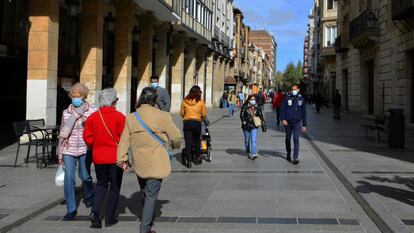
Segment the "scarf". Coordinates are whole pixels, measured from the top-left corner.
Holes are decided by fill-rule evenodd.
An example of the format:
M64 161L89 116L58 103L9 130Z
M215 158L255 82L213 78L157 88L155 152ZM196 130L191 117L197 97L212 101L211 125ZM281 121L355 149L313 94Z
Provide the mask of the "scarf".
M77 121L78 120L83 117L83 115L89 108L88 102L87 104L86 101L83 105L77 108L75 107L71 104L68 108L68 112L71 113L71 114L68 119L67 119L60 132L59 137L63 138L64 139L68 139L73 129L73 128Z

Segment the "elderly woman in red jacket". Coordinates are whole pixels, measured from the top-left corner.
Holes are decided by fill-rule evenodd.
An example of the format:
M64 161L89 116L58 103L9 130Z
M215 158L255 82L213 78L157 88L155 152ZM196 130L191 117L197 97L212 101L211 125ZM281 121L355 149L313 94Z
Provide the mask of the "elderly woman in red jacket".
M118 203L121 184L122 180L123 170L116 165L117 153L117 146L124 128L125 120L125 116L115 109L118 99L115 91L112 87L101 91L98 98L100 107L98 111L91 115L86 122L83 137L88 147L92 149L92 157L95 168L97 180L95 189L94 202L90 216L91 223L91 228L101 228L102 226L99 211L107 191L109 191L108 201L106 211L105 225L108 227L117 223L116 212Z

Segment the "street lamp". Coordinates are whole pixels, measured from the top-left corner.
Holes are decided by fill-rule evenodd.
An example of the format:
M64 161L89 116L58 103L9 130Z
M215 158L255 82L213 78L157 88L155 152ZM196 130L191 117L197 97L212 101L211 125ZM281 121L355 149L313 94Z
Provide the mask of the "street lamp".
M107 26L107 30L110 32L113 32L115 28L115 19L112 14L112 12L110 12L109 11L108 16L105 17L104 20Z
M140 31L138 27L139 26L134 26L132 33L132 38L133 42L139 42L140 36Z

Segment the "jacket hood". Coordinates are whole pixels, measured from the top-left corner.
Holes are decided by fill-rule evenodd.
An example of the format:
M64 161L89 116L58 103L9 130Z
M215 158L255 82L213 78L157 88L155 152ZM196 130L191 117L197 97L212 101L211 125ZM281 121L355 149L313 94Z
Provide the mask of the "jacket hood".
M201 101L198 102L194 99L185 99L184 102L189 105L192 106L198 105L197 104Z

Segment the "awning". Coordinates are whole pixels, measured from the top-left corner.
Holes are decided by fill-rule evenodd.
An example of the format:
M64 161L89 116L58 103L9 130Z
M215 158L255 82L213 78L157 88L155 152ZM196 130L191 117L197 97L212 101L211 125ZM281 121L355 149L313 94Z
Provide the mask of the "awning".
M224 81L225 84L234 85L238 84L237 83L237 80L232 76L227 76Z
M180 16L173 10L172 6L171 6L164 0L134 0L139 6L148 11L153 13L155 17L159 18L162 21L177 21L181 20Z

